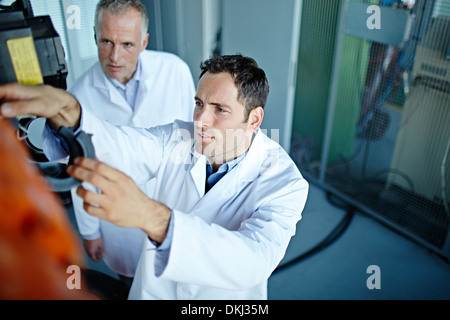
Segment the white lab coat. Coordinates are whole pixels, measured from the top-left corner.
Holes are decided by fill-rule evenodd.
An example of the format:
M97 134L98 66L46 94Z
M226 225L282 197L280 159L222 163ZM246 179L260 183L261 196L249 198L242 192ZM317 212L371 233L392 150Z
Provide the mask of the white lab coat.
M158 125L170 123L177 119L188 121L192 120L194 106L195 88L191 73L187 64L178 57L169 53L146 50L139 55L140 62L142 67L141 80L135 105L134 111L106 76L99 62L92 66L75 84L70 91L77 98L84 109L92 111L100 118L106 120L115 125L127 125L146 128ZM124 276L133 277L146 236L141 230L120 228L110 223L88 215L83 209L82 200L76 195L74 187L72 194L75 215L80 232L83 237L91 240L102 236L106 255L105 262L112 270ZM150 181L139 186L149 196L153 196L154 182Z
M296 224L300 219L307 197L308 185L291 159L279 145L258 131L246 156L205 195L206 157L197 153L193 147L193 123L177 121L173 124L152 128L147 130L127 127L116 128L95 118L88 112L83 112L83 131L93 134L93 141L98 158L104 160L121 169L139 183L152 178L156 178L155 200L159 201L173 210L173 238L167 263L148 238L145 243L130 293L129 299L267 299L267 280L284 255L291 237L295 234Z

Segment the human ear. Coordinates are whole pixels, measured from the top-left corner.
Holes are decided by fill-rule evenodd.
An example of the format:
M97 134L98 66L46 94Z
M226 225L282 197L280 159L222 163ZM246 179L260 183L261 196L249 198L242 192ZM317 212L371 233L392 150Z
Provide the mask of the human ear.
M264 109L260 106L255 108L250 112L249 119L248 124L249 122L249 127L254 131L256 131L260 126L262 122L264 115Z
M149 36L149 34L148 32L142 42L141 51L141 52L145 50L147 48Z

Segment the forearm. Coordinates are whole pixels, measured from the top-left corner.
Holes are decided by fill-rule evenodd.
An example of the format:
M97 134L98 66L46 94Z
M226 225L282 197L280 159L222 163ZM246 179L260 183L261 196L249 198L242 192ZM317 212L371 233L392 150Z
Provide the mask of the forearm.
M241 290L250 288L266 280L281 259L285 251L286 244L267 239L259 232L232 231L215 224L209 224L198 217L194 217L175 211L175 227L168 262L160 276L164 279L183 282L183 279L190 279L191 284L211 286L229 290Z
M144 231L148 235L150 239L160 244L166 236L171 214L171 210L163 204L149 198L135 183L133 179L122 172L106 164L87 158L77 158L72 165L67 168L68 174L75 178L88 183L100 191L95 192L82 186L77 189L77 195L81 197L84 201L84 210L89 214L110 222L121 227L138 228Z
M220 221L206 221L200 216L173 210L174 225L170 255L168 262L160 276L165 279L180 281L187 278L192 283L232 290L240 290L252 287L267 279L282 259L292 236L295 234L296 226L301 217L307 194L307 183L302 179L287 184L272 194L272 198L259 207L254 213L248 214L233 210L233 218L239 219L234 226L229 224L221 225ZM228 214L222 211L221 214Z
M162 204L152 200L150 200L150 203L146 210L148 210L145 218L144 216L142 225L140 227L149 237L150 239L159 244L163 242L167 234L168 229L172 211L169 208Z

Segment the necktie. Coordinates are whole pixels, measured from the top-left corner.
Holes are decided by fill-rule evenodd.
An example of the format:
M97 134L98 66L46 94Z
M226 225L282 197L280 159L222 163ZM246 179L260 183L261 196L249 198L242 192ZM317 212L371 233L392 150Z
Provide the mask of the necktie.
M205 189L205 193L209 191L222 177L226 174L228 165L226 163L221 166L217 172L213 173L212 172L212 166L208 164L206 166L206 178Z

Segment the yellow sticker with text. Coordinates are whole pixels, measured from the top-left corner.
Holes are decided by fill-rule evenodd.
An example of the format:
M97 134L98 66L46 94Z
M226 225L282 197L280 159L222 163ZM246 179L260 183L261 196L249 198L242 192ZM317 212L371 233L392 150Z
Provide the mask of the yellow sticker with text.
M32 85L41 84L43 83L43 79L34 43L32 36L8 40L7 45L15 73L16 74L17 82L24 84Z

